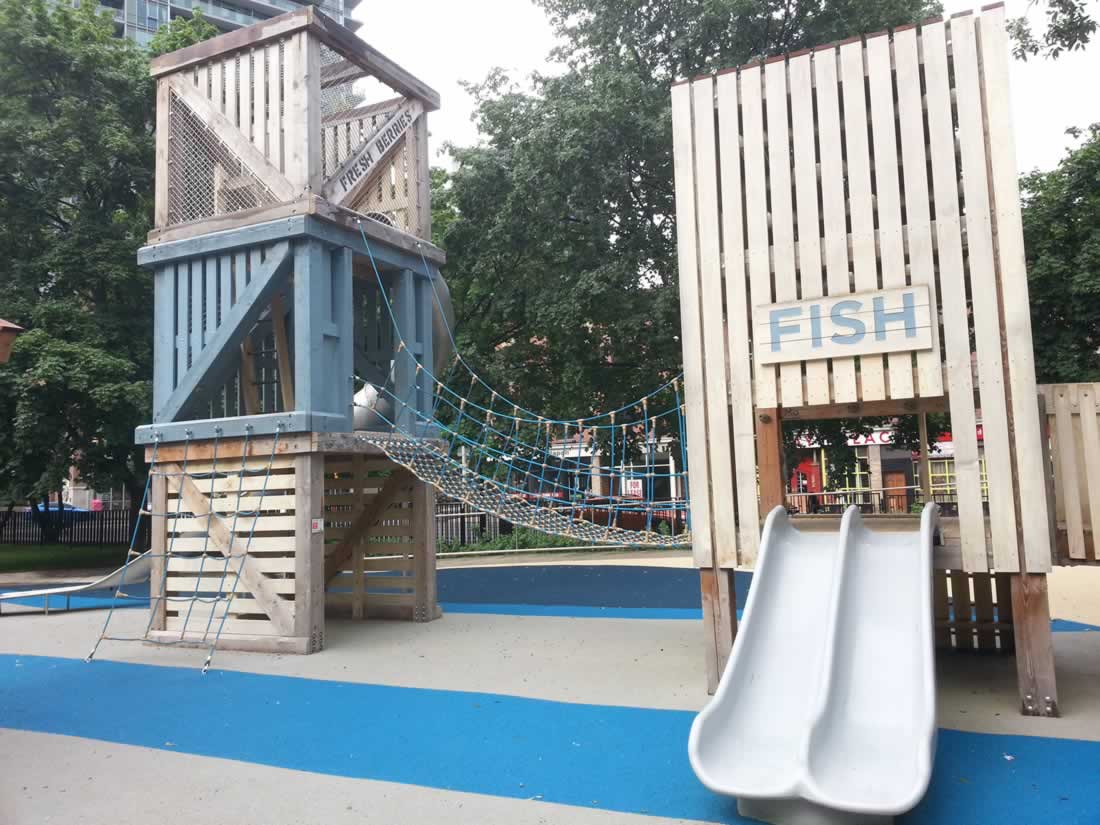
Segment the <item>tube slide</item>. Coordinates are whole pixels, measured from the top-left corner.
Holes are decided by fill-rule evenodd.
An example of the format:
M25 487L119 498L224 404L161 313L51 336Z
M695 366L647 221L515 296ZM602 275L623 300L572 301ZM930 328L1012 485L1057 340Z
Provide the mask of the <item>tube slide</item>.
M698 777L710 790L737 797L741 815L781 825L845 825L888 822L918 804L930 781L936 727L931 590L932 546L939 529L937 505L926 505L918 532L874 532L865 527L857 507L847 509L839 533L803 533L794 528L782 507L771 511L765 524L759 559L735 644L715 696L694 721L689 740L689 758Z

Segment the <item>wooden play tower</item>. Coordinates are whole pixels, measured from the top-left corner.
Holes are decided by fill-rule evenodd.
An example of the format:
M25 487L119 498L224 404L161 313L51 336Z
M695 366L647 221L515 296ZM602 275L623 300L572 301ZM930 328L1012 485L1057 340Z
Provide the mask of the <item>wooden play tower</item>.
M445 256L430 243L430 197L426 116L439 105L439 94L311 6L157 58L151 64L157 87L155 227L138 259L155 277L154 420L136 432L152 468L153 560L150 640L255 650L309 653L323 648L325 607L359 618L378 615L426 621L436 618L434 492L353 428L353 394L364 379L391 383L404 433L416 429L413 414L430 410L433 388L416 363L432 363L432 283ZM401 344L383 307L392 305Z
M710 684L715 686L736 631L732 569L755 562L762 516L785 501L781 439L782 421L951 412L959 514L935 560L934 588L938 643L945 646L1016 651L1021 707L1029 715L1058 715L1046 577L1055 563L1095 560L1088 515L1100 511L1097 484L1076 481L1081 452L1100 460L1094 391L1048 388L1045 405L1036 385L1014 141L1009 107L1008 56L1004 9L998 6L821 46L683 82L672 89L676 185L694 559L701 572ZM1047 415L1055 422L1059 492L1054 499ZM982 481L976 426L983 424L987 482ZM1064 514L1069 539L1055 540L1056 513Z

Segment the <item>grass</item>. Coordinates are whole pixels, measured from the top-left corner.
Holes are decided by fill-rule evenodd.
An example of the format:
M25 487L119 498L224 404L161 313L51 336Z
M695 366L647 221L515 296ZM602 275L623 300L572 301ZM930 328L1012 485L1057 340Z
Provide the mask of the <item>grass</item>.
M127 546L13 545L7 544L0 544L0 573L44 570L96 568L117 568L125 562Z

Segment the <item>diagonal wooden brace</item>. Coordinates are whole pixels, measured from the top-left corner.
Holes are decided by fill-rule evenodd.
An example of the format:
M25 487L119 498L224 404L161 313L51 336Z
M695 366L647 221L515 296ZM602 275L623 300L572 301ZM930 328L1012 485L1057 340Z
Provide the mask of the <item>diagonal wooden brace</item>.
M364 532L384 517L385 512L401 494L406 493L413 477L403 468L397 468L390 476L368 506L356 519L348 530L345 537L325 559L325 579L326 583L339 573L352 554L356 546L360 541Z
M399 146L403 144L402 138L412 125L423 113L423 106L418 100L407 100L389 119L377 128L325 183L322 192L325 199L336 206L352 202L355 196L369 180L373 171Z
M220 140L249 168L259 181L269 189L278 202L293 201L301 192L296 191L287 178L272 164L265 157L233 123L215 107L214 103L203 95L196 86L185 81L183 75L172 75L165 80L171 89Z
M170 488L180 494L186 508L198 519L209 517L209 544L229 559L229 569L248 590L281 635L293 635L294 621L289 603L280 598L267 578L251 564L245 546L232 534L226 518L212 512L211 502L190 477L183 474L181 466L177 464L165 464L163 468Z
M160 409L154 410L154 423L161 424L181 419L182 414L195 399L196 392L202 384L217 386L224 382L238 365L239 346L269 304L272 296L282 284L293 263L293 254L288 242L284 241L269 247L266 259L260 267L252 272L252 278L201 350L194 357L194 361Z

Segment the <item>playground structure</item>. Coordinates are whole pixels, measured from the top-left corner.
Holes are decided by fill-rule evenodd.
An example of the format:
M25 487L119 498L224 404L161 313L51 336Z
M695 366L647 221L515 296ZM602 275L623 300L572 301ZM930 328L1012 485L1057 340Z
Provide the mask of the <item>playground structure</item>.
M1008 56L1003 7L990 8L774 58L676 85L672 91L694 558L701 571L708 629L708 671L712 689L725 665L736 628L731 582L733 566L755 563L760 514L783 502L781 421L950 412L955 442L959 518L945 521L946 545L934 554L937 644L1016 651L1022 711L1034 715L1058 715L1046 577L1056 559L1045 416L1036 386L1015 157L1008 98ZM983 422L988 477L988 517L984 513L976 425ZM1071 530L1070 549L1083 560L1082 531ZM1067 446L1058 466L1068 473L1073 458ZM1071 529L1081 517L1069 506Z
M696 774L712 789L738 796L743 813L775 822L884 822L916 805L927 786L934 732L932 646L1016 653L1020 709L1026 715L1059 716L1046 579L1054 564L1096 561L1089 523L1100 511L1100 485L1081 469L1100 457L1095 385L1037 387L1008 86L1008 48L1003 5L792 53L675 84L672 90L676 198L694 561L701 571L709 686L717 694L693 727L691 755ZM793 531L786 523L781 424L818 419L917 415L926 442L928 412L951 413L959 516L943 520L944 543L933 548L925 523L919 532L853 532L854 507L845 515L839 535ZM741 633L737 630L732 569L755 564L763 551ZM977 433L983 425L987 480L982 480ZM764 743L753 720L771 719ZM760 545L760 514L773 511ZM927 449L922 450L922 478L929 478Z
M150 615L143 641L202 646L217 648L306 653L324 648L324 612L430 621L440 616L435 589L434 499L437 491L537 530L608 544L686 544L685 468L671 453L684 440L678 375L639 401L602 413L563 420L531 413L492 388L456 351L449 293L439 271L446 258L432 243L426 115L440 104L436 92L312 6L157 58L150 65L157 84L155 227L138 261L154 271L154 420L135 433L152 467L143 510L152 520ZM109 613L100 641L114 640ZM664 471L656 465L659 449L668 453ZM610 447L609 465L598 454Z

